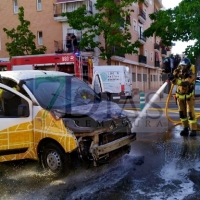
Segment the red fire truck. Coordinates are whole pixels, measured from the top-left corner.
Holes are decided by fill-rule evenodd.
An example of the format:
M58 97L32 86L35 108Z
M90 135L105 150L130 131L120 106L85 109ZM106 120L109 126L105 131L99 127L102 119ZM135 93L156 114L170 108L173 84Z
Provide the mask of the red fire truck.
M93 68L92 57L87 55L83 56L80 56L76 54L68 53L64 53L66 54L44 54L36 55L16 56L12 57L11 61L7 62L0 62L0 71L5 70L27 70L31 69L40 70L52 70L64 72L71 74L75 74L74 75L82 80L86 81L91 84L92 82L93 72Z

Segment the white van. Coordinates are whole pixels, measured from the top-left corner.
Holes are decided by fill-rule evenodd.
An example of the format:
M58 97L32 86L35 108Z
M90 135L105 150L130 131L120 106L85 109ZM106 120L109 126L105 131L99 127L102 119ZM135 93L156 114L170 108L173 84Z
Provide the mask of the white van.
M105 93L106 91L110 98L110 100L116 101L119 101L120 99L131 98L132 98L132 90L131 92L132 87L132 83L129 67L126 66L110 65L102 66L94 66L94 72L98 71L99 75L100 74L103 84Z
M62 174L69 165L70 167L71 159L75 157L81 161L92 163L96 166L123 155L130 152L131 147L130 143L136 139L136 134L132 130L132 125L126 113L121 107L114 103L101 98L97 93L101 93L101 89L97 83L98 77L93 85L96 90L91 89L88 85L79 79L67 73L54 71L31 70L24 70L20 71L12 71L0 72L0 162L11 161L22 159L31 159L38 160L43 167L53 174Z

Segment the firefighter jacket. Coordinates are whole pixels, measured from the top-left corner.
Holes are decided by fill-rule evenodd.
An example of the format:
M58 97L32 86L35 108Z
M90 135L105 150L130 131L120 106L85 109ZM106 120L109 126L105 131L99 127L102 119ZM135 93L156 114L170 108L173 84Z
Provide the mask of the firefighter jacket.
M177 85L176 94L177 97L182 98L190 98L193 94L194 96L194 91L196 78L195 71L195 67L194 65L190 65L192 66L188 69L187 67L184 71L179 65L175 71L174 69L173 76L174 74L174 79L172 81L173 84L176 85Z

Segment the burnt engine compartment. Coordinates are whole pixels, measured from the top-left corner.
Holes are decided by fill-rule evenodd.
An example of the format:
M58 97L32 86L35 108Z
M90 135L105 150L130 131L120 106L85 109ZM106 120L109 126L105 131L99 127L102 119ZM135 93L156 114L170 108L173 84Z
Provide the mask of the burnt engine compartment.
M130 152L130 145L126 145L112 151L108 153L103 154L97 159L94 157L90 151L90 149L93 144L95 139L93 138L96 136L87 136L85 137L78 137L79 145L79 154L81 159L85 162L90 161L95 161L97 165L98 164L103 164L115 159L123 155ZM109 131L98 134L98 146L104 145L122 138L125 137L131 133L131 125L130 121L126 118L121 118L123 119L116 119L111 121L113 122L108 122L109 125L110 123Z

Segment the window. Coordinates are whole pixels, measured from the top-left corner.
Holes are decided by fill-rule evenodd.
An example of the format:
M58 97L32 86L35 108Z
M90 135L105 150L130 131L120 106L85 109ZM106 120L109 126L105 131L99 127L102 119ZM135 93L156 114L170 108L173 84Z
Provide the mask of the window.
M143 74L143 82L147 82L147 74Z
M152 5L152 0L149 0L150 5Z
M38 45L43 45L43 36L42 31L39 31L38 34Z
M37 9L38 11L42 10L42 4L41 0L37 0Z
M88 10L91 14L93 13L92 10L92 1L89 1Z
M141 79L141 74L137 74L137 81L139 82L143 81Z
M145 55L147 59L148 57L148 50L145 50Z
M14 13L18 13L18 4L17 0L13 0L13 3Z
M29 116L29 106L27 101L21 97L17 95L16 94L11 92L4 89L2 90L4 91L3 94L4 94L3 101L0 106L0 117L3 118L8 118L6 117L11 116L12 118L27 117Z
M115 65L119 65L119 61L115 61Z
M136 74L134 73L132 73L132 82L136 82Z
M153 53L151 51L150 56L150 60L152 63L153 59Z
M134 18L133 23L133 30L137 32L137 22Z

